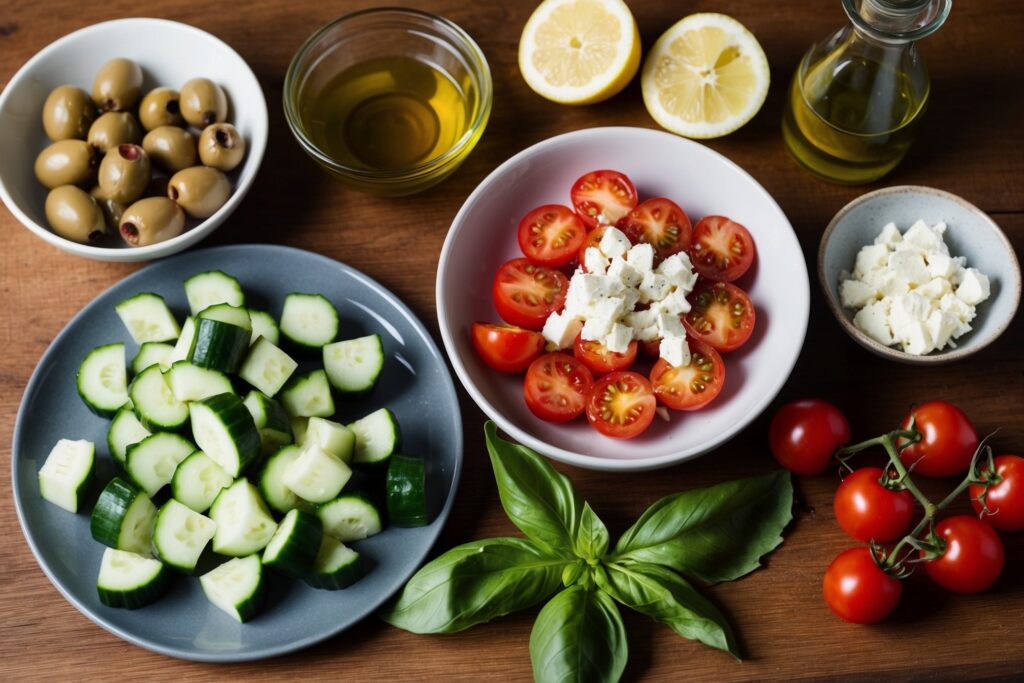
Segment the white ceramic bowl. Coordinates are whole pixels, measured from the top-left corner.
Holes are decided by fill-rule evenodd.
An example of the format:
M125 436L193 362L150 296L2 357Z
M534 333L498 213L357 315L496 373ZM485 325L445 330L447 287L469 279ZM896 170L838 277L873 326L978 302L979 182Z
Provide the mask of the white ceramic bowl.
M802 347L808 321L809 288L806 264L792 227L772 197L737 165L701 144L660 131L631 128L597 128L565 134L534 145L503 163L476 188L459 211L448 233L439 261L436 292L437 313L443 342L458 377L479 407L514 439L554 459L594 470L643 470L664 467L699 456L727 441L760 414L785 383ZM520 218L531 209L545 203L569 204L569 186L584 172L609 167L625 173L635 182L641 199L664 195L678 202L693 221L710 214L724 214L747 226L756 241L758 256L752 268L736 283L748 290L757 310L757 324L751 338L741 350L725 355L726 383L721 395L707 408L691 413L672 412L670 422L658 420L640 437L625 442L600 436L583 418L567 424L549 424L531 415L522 397L522 375L504 375L487 368L477 357L469 336L473 321L500 321L491 301L491 284L497 268L508 259L521 256L515 232Z
M161 19L133 18L100 23L64 36L36 54L12 77L0 97L0 197L19 221L46 242L79 256L108 261L142 261L169 255L196 243L214 231L237 208L256 177L267 143L268 119L265 99L257 78L243 59L223 41L193 26ZM190 221L185 233L168 241L144 247L131 248L113 239L110 246L84 245L67 240L50 231L43 211L47 190L36 181L32 168L37 154L49 144L42 127L41 110L49 91L62 84L73 84L90 92L95 74L101 65L113 57L128 57L141 65L144 75L144 92L159 85L178 88L191 77L208 77L223 87L229 99L229 119L246 138L247 150L244 163L230 174L235 190L226 204L212 216L201 222Z

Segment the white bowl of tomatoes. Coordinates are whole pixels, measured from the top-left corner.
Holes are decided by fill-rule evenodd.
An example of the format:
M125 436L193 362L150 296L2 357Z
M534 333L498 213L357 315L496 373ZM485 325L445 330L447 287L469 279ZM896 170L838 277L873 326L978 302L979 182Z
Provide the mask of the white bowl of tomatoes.
M453 221L439 260L436 294L439 325L446 350L460 380L479 407L514 439L554 459L595 470L640 470L664 467L704 454L731 438L759 415L785 383L803 345L809 312L809 284L803 254L787 218L769 194L741 168L699 143L659 131L630 128L596 128L565 134L534 145L501 164L470 195Z

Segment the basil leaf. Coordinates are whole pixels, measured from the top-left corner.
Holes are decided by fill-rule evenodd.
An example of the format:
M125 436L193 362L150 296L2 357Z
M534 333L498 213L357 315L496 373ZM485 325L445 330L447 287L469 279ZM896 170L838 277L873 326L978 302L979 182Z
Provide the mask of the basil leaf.
M503 440L496 435L496 426L489 420L485 425L485 439L492 463L502 505L509 519L532 540L550 552L566 557L572 557L572 550L582 514L582 503L569 479L552 468L546 460L529 448Z
M759 559L783 542L781 532L792 518L791 510L793 493L789 473L781 470L768 475L739 480L668 496L654 503L619 540L612 559L656 563L709 583L737 579L760 566Z
M599 588L624 605L664 623L682 637L698 641L715 648L727 651L739 658L736 642L728 622L715 606L705 598L687 581L673 572L659 565L644 563L633 563L625 565L614 564L606 565L607 571L594 573Z
M584 502L584 507L581 515L580 524L576 535L575 552L578 556L588 559L601 559L607 551L610 541L608 530L604 524L588 504Z
M435 633L454 632L536 604L553 594L560 586L565 560L550 557L528 541L519 538L505 537L472 542L453 548L421 568L406 585L396 600L383 610L381 617L394 626L416 633Z
M534 624L530 639L530 652L534 677L537 683L559 682L614 682L619 680L628 658L628 649L624 625L613 601L601 591L574 585L560 592L541 609Z

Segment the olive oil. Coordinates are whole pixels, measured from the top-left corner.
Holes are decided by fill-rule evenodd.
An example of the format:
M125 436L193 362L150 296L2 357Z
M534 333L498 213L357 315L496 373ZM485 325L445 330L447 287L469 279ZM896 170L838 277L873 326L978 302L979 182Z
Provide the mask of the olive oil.
M299 111L303 127L314 144L338 163L355 168L385 171L408 169L440 156L453 147L465 133L472 119L468 82L458 84L442 71L427 63L413 58L396 56L369 60L347 68L319 87L305 87L299 99Z

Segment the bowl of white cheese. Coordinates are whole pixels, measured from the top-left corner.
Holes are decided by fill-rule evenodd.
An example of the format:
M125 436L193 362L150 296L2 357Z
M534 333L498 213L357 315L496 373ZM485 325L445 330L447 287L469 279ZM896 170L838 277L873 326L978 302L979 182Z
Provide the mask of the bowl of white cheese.
M1012 245L997 224L984 212L956 195L932 188L916 186L898 186L867 193L847 205L832 219L821 239L818 258L819 279L829 305L840 325L863 347L880 356L906 363L927 364L951 362L976 352L994 342L1014 319L1021 295L1021 272Z

